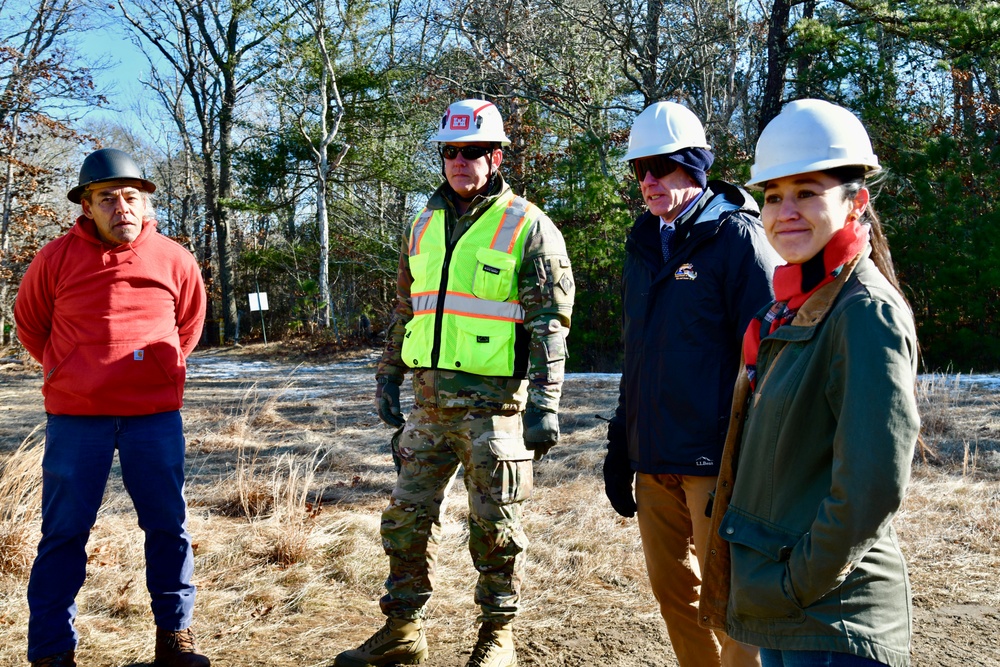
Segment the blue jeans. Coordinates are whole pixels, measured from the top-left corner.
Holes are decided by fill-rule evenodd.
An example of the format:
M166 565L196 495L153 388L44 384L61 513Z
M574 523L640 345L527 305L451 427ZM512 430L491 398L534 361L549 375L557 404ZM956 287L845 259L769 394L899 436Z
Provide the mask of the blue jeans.
M761 667L884 667L883 663L851 654L838 652L821 651L779 650L760 648Z
M116 448L119 453L123 483L132 500L140 527L145 533L146 582L156 626L168 630L180 630L190 626L196 589L190 582L193 571L193 554L186 526L186 502L183 494L185 445L179 411L142 416L124 417L48 415L43 463L42 512L42 534L27 591L30 614L28 628L28 661L34 661L52 654L75 649L78 637L73 625L77 610L75 598L84 581L87 558L85 547L103 497Z

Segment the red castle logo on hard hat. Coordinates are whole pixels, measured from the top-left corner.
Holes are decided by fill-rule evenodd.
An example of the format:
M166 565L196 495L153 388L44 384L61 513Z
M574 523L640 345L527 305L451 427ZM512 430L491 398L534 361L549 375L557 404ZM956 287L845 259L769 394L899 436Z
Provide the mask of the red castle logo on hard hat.
M462 114L464 115L452 115L450 122L450 130L468 130L470 126L470 116Z

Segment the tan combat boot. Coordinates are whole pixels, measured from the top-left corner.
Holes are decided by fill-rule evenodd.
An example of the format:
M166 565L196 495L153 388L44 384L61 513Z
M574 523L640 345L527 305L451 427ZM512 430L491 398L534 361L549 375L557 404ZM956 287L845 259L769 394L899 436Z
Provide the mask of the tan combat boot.
M156 632L156 639L154 661L155 667L210 667L210 660L205 656L201 655L196 652L195 640L193 632L190 628L178 631L169 631L157 627Z
M512 624L499 622L484 622L480 628L477 642L466 667L517 667L517 660L513 637Z
M428 655L426 638L420 620L387 618L385 625L359 647L339 654L334 661L334 667L384 667L396 665L411 665L423 663Z

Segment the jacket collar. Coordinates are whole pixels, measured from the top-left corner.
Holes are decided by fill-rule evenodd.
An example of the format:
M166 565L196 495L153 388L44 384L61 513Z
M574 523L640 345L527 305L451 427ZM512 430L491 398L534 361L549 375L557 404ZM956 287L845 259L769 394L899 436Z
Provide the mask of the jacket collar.
M720 219L731 211L745 212L755 217L759 217L759 210L756 203L750 195L740 188L722 181L713 180L708 182L707 186L700 198L693 207L675 221L674 245L678 250L678 258L684 252L684 248L693 247L692 242L696 243L715 234L721 225ZM653 215L647 210L637 219L629 233L625 246L642 256L654 272L658 270L660 251L660 239L659 234L660 218Z
M866 246L864 250L846 264L844 266L837 278L830 283L822 287L806 301L796 314L792 322L792 326L814 327L825 319L843 288L849 278L853 275L858 264L870 255L870 246Z
M855 275L859 264L870 256L870 245L846 264L840 274L831 282L819 288L800 308L793 319L790 326L783 326L765 337L769 340L794 341L809 340L814 336L818 326L826 319L836 302L846 283Z
M502 175L498 172L494 179L494 184L490 191L483 195L477 195L472 201L466 215L475 219L503 194L510 189ZM445 210L452 216L458 218L452 198L453 191L446 180L437 189L428 200L427 208L433 210Z
M676 232L675 243L681 243L692 237L699 237L703 234L711 234L718 228L720 219L725 212L738 211L746 212L755 217L759 217L759 209L754 199L743 189L723 181L711 180L696 203L674 222ZM654 216L647 210L637 220L631 232L639 232L638 236L644 236L642 228L649 227L654 229L657 236L654 240L658 243L660 220L659 216Z

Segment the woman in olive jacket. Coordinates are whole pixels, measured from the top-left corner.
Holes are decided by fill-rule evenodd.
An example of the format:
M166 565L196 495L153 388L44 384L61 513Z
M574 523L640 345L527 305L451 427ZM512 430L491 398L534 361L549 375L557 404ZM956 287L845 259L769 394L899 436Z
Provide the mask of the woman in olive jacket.
M884 236L870 204L864 178L880 168L864 127L848 110L816 99L791 102L765 129L760 138L750 184L764 189L763 223L769 241L788 264L775 270L775 301L752 321L744 340L745 372L738 383L713 513L712 543L703 578L701 624L722 629L739 641L759 646L764 667L909 665L911 602L905 563L891 521L902 503L920 423L914 394L918 345L911 311L898 288Z

